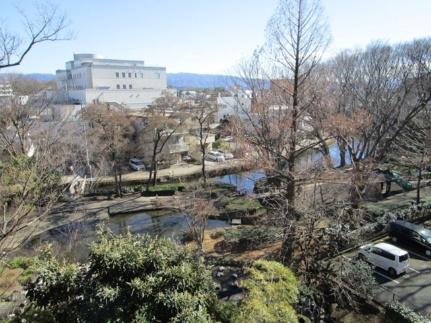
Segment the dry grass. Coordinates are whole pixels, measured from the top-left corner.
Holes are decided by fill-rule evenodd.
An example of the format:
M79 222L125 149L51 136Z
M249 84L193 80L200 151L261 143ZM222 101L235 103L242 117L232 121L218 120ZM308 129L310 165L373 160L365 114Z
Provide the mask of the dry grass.
M337 322L344 323L356 323L360 322L375 323L385 323L388 321L386 320L385 320L384 316L380 314L367 314L350 312L346 310L341 311L341 310L335 312L333 316L337 321Z
M0 296L3 297L8 295L15 291L18 291L22 289L21 285L18 281L18 279L23 272L23 269L19 268L18 269L14 269L4 268L0 273Z
M213 238L214 235L219 232L223 232L225 229L216 228L218 229L210 229L205 232L205 238L203 244L204 251L207 255L218 256L228 256L235 260L255 260L261 258L267 257L270 255L276 254L281 248L282 241L280 241L272 244L255 250L251 250L245 251L238 253L227 252L221 253L215 251L215 245L225 239L221 234L217 238Z

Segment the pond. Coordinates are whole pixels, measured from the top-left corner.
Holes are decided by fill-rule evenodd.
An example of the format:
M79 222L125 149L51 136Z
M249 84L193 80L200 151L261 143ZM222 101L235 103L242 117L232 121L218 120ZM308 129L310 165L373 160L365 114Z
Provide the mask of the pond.
M244 172L213 177L213 180L219 183L228 184L235 186L237 192L248 195L253 194L253 192L256 181L266 177L265 171L261 169L247 172ZM299 167L306 169L321 164L323 160L323 156L321 152L316 150L314 150L306 153L299 158ZM337 144L333 144L329 146L329 151L333 165L336 167L340 165L340 150ZM351 162L348 154L346 154L346 163L349 165Z
M237 192L247 195L253 194L256 181L266 177L266 174L264 170L254 170L252 171L230 174L222 176L213 177L213 180L220 183L229 184L235 186ZM323 156L321 152L317 150L311 150L299 157L299 167L306 169L322 164ZM330 155L333 165L336 167L340 165L340 151L337 144L333 144L329 146ZM351 162L348 154L346 154L346 164L350 164Z
M130 232L136 234L141 234L145 233L172 238L175 240L179 240L188 227L187 220L187 215L173 212L142 212L138 213L114 216L104 221L86 221L74 223L50 230L35 238L28 242L26 246L19 254L34 255L36 249L41 243L46 242L52 243L55 253L67 259L81 261L86 259L89 251L88 247L90 243L96 239L96 233L99 226L103 226L111 231L115 234ZM265 170L252 170L254 171L244 172L215 177L213 179L217 182L228 184L235 186L238 192L249 195L253 193L255 182L266 177ZM316 150L302 155L300 163L304 169L322 162L322 154ZM331 157L335 166L339 165L339 150L336 144L330 146L330 151ZM230 225L227 222L220 220L208 220L208 228L226 227ZM348 157L346 153L346 161L349 162Z
M219 183L228 184L235 186L236 191L248 195L253 194L255 182L261 179L266 177L265 170L255 170L254 171L244 172L233 174L224 175L224 176L213 177L213 180Z
M306 168L313 167L322 163L323 159L323 155L320 151L316 150L312 150L300 156L300 164L302 168ZM340 164L340 150L338 145L334 143L334 144L329 145L329 150L332 163L334 167L338 167ZM347 165L350 165L351 163L350 157L346 150L345 156Z
M115 234L118 234L130 232L134 234L148 234L166 237L179 241L182 235L188 228L187 215L169 212L140 212L140 213L117 215L110 218L103 222L99 221L87 222L89 221L78 222L62 226L48 231L36 237L29 241L20 254L29 255L34 255L39 246L46 242L51 243L55 254L61 257L74 261L83 261L88 257L89 249L89 244L95 240L98 228L101 227L108 229ZM208 228L216 228L230 226L226 221L210 219L208 222Z

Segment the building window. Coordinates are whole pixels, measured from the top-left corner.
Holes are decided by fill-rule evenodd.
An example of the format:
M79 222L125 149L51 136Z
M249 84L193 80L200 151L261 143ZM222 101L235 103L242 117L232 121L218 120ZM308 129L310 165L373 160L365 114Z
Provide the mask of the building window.
M129 85L129 89L132 89L132 85L130 83Z
M120 89L120 84L118 84L116 85L117 89Z
M156 79L160 79L160 73L155 73L155 77Z
M135 78L137 78L137 73L135 73Z
M119 72L116 72L116 78L119 78L120 75Z
M130 78L132 77L132 73L129 72L128 75L129 79Z
M126 73L124 71L122 74L123 79L124 78L126 77Z
M123 84L123 89L127 89L126 84Z

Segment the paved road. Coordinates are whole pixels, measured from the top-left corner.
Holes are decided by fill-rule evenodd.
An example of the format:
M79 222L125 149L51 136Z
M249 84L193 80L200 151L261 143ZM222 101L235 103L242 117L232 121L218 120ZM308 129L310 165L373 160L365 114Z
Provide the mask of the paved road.
M394 243L387 238L376 242L387 242L395 245L409 252L410 258L410 267L406 273L394 278L390 277L387 272L378 268L374 269L374 276L379 285L379 289L376 294L375 299L382 303L388 303L395 299L419 312L431 314L431 259L425 255L425 251L420 249L414 245L403 243ZM357 250L345 255L346 258L353 259L357 254Z

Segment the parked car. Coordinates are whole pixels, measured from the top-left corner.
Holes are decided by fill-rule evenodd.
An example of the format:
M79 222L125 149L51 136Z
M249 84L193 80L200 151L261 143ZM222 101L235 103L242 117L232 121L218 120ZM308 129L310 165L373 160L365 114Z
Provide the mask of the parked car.
M394 277L406 271L409 266L409 256L408 252L390 244L386 243L379 243L374 245L372 244L368 244L360 247L359 252L359 258L375 266L385 270L389 273L389 275Z
M220 150L217 151L222 154L226 160L233 159L234 157L232 153L226 151Z
M429 230L420 225L415 224L405 221L399 220L390 223L390 229L389 234L391 238L394 242L401 241L411 242L421 247L425 248L425 252L427 256L431 256L431 230Z
M145 170L145 166L142 160L134 158L133 158L129 160L129 167L133 170L137 171L141 170Z
M185 162L193 162L193 158L191 156L187 155L183 157L182 156L182 160Z
M209 152L208 152L206 157L207 157L208 160L213 161L220 162L224 162L225 160L225 158L223 154L219 152L215 151L211 151Z

